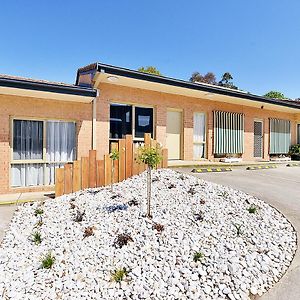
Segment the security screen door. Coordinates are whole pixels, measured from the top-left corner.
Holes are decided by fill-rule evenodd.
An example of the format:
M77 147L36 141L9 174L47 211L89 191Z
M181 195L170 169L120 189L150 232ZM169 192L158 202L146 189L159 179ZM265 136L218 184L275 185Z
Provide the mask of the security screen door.
M263 123L264 122L255 120L254 123L254 157L257 158L262 158L263 156Z

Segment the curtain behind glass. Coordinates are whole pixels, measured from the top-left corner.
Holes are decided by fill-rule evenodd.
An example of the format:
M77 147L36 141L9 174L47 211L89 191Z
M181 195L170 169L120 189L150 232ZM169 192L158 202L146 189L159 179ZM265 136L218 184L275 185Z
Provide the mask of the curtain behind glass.
M20 187L31 186L36 186L43 185L44 183L43 168L43 164L15 164L17 165L12 165L11 170L12 186Z
M73 122L51 121L47 121L47 135L46 158L48 162L64 162L73 161L75 157L75 148L76 134L75 123Z
M13 159L18 160L43 159L43 121L18 120L13 120Z
M204 158L205 154L205 144L204 144L206 137L205 138L206 133L205 118L205 114L203 113L194 113L194 125L193 138L194 144L193 149L194 155L194 159L197 159Z

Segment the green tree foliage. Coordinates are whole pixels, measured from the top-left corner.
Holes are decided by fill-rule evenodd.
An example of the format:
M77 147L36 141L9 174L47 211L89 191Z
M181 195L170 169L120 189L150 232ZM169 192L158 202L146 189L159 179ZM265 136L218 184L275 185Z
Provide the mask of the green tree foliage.
M278 91L270 91L263 96L267 98L278 99L286 99L286 98L283 93L282 93Z
M147 213L146 217L151 218L151 186L152 182L151 173L152 169L156 167L162 159L160 152L158 147L153 147L145 146L139 148L139 152L138 157L139 162L145 163L147 166Z
M155 75L162 76L161 72L155 67L153 66L149 66L145 67L142 67L138 68L138 71L141 72Z
M218 85L224 87L232 89L238 89L238 87L234 85L232 81L233 79L232 75L228 72L225 72L222 77L223 78L219 81Z
M216 84L216 77L214 73L210 72L209 72L204 75L202 75L198 72L194 72L190 78L190 81L193 82L201 82L214 85Z

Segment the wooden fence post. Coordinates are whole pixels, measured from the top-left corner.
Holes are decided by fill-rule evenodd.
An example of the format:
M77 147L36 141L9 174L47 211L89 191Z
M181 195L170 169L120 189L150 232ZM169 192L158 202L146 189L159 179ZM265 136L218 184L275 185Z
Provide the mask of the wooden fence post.
M73 192L79 191L81 188L81 174L80 161L74 161L73 164Z
M151 134L149 133L145 133L144 135L144 139L145 147L150 147L151 145Z
M132 140L132 136L130 135L126 135L125 144L125 177L126 179L132 176L132 155L133 157L132 149L132 145L133 141Z
M120 182L119 181L119 160L116 160L112 162L114 165L114 183ZM111 143L111 151L114 150L120 151L118 150L119 146L118 143L114 142L116 143Z
M105 185L105 177L104 164L104 160L97 160L97 187L100 187Z
M55 196L58 197L64 194L64 168L56 168L55 171Z
M107 185L111 184L111 159L109 154L105 154L107 155L104 155L104 160L105 176L105 185Z
M120 155L119 160L119 181L123 181L125 178L125 139L120 139L119 142L119 151Z
M72 193L72 164L70 163L68 163L64 165L64 182L65 180L64 193L67 194Z
M163 150L162 148L162 158L163 156L162 164L162 168L167 168L168 166L168 149L164 148Z
M89 187L91 188L95 188L96 186L96 150L89 150Z
M87 157L82 157L81 160L81 175L82 189L85 189L89 187L89 158Z

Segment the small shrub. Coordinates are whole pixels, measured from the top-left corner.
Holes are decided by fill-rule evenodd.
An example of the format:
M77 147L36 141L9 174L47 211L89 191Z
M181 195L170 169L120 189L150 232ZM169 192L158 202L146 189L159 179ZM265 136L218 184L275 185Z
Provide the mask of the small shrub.
M52 267L55 261L55 258L50 252L44 256L41 261L42 264L42 268L49 269Z
M74 220L76 222L82 222L83 218L83 217L85 214L85 212L81 212L78 210Z
M84 233L83 238L84 238L94 235L94 231L92 230L94 230L94 226L89 226L91 227L86 227Z
M157 231L159 233L161 233L164 229L164 225L158 223L154 223L153 225L153 229Z
M118 160L119 160L119 151L117 149L113 149L110 154L110 159L112 160L111 169L111 192L113 192L114 176L115 169L114 167L115 163L114 162Z
M249 213L254 213L252 214L256 213L257 209L256 205L252 204L251 204L249 208L247 209Z
M242 226L241 224L237 224L233 223L234 226L236 230L236 235L239 236L242 234L242 228L241 230Z
M125 279L125 278L128 274L129 273L125 267L119 269L117 269L112 272L111 273L111 281L113 281L119 283Z
M70 205L71 209L75 209L76 207L76 205L72 202L70 202Z
M133 242L133 241L132 237L128 234L124 233L125 234L119 234L116 238L113 244L114 247L117 248L122 248L123 246L128 244L129 242Z
M33 242L37 245L41 243L42 239L41 237L41 233L38 231L37 231L32 234L32 238Z
M39 221L36 223L34 227L37 228L37 227L41 227L43 224L42 217L40 217Z
M227 191L223 191L218 195L226 199L229 197L229 193Z
M203 260L204 256L205 255L201 252L195 252L193 256L193 261L195 262L199 262Z
M36 208L34 212L35 216L42 215L44 212L42 208Z

